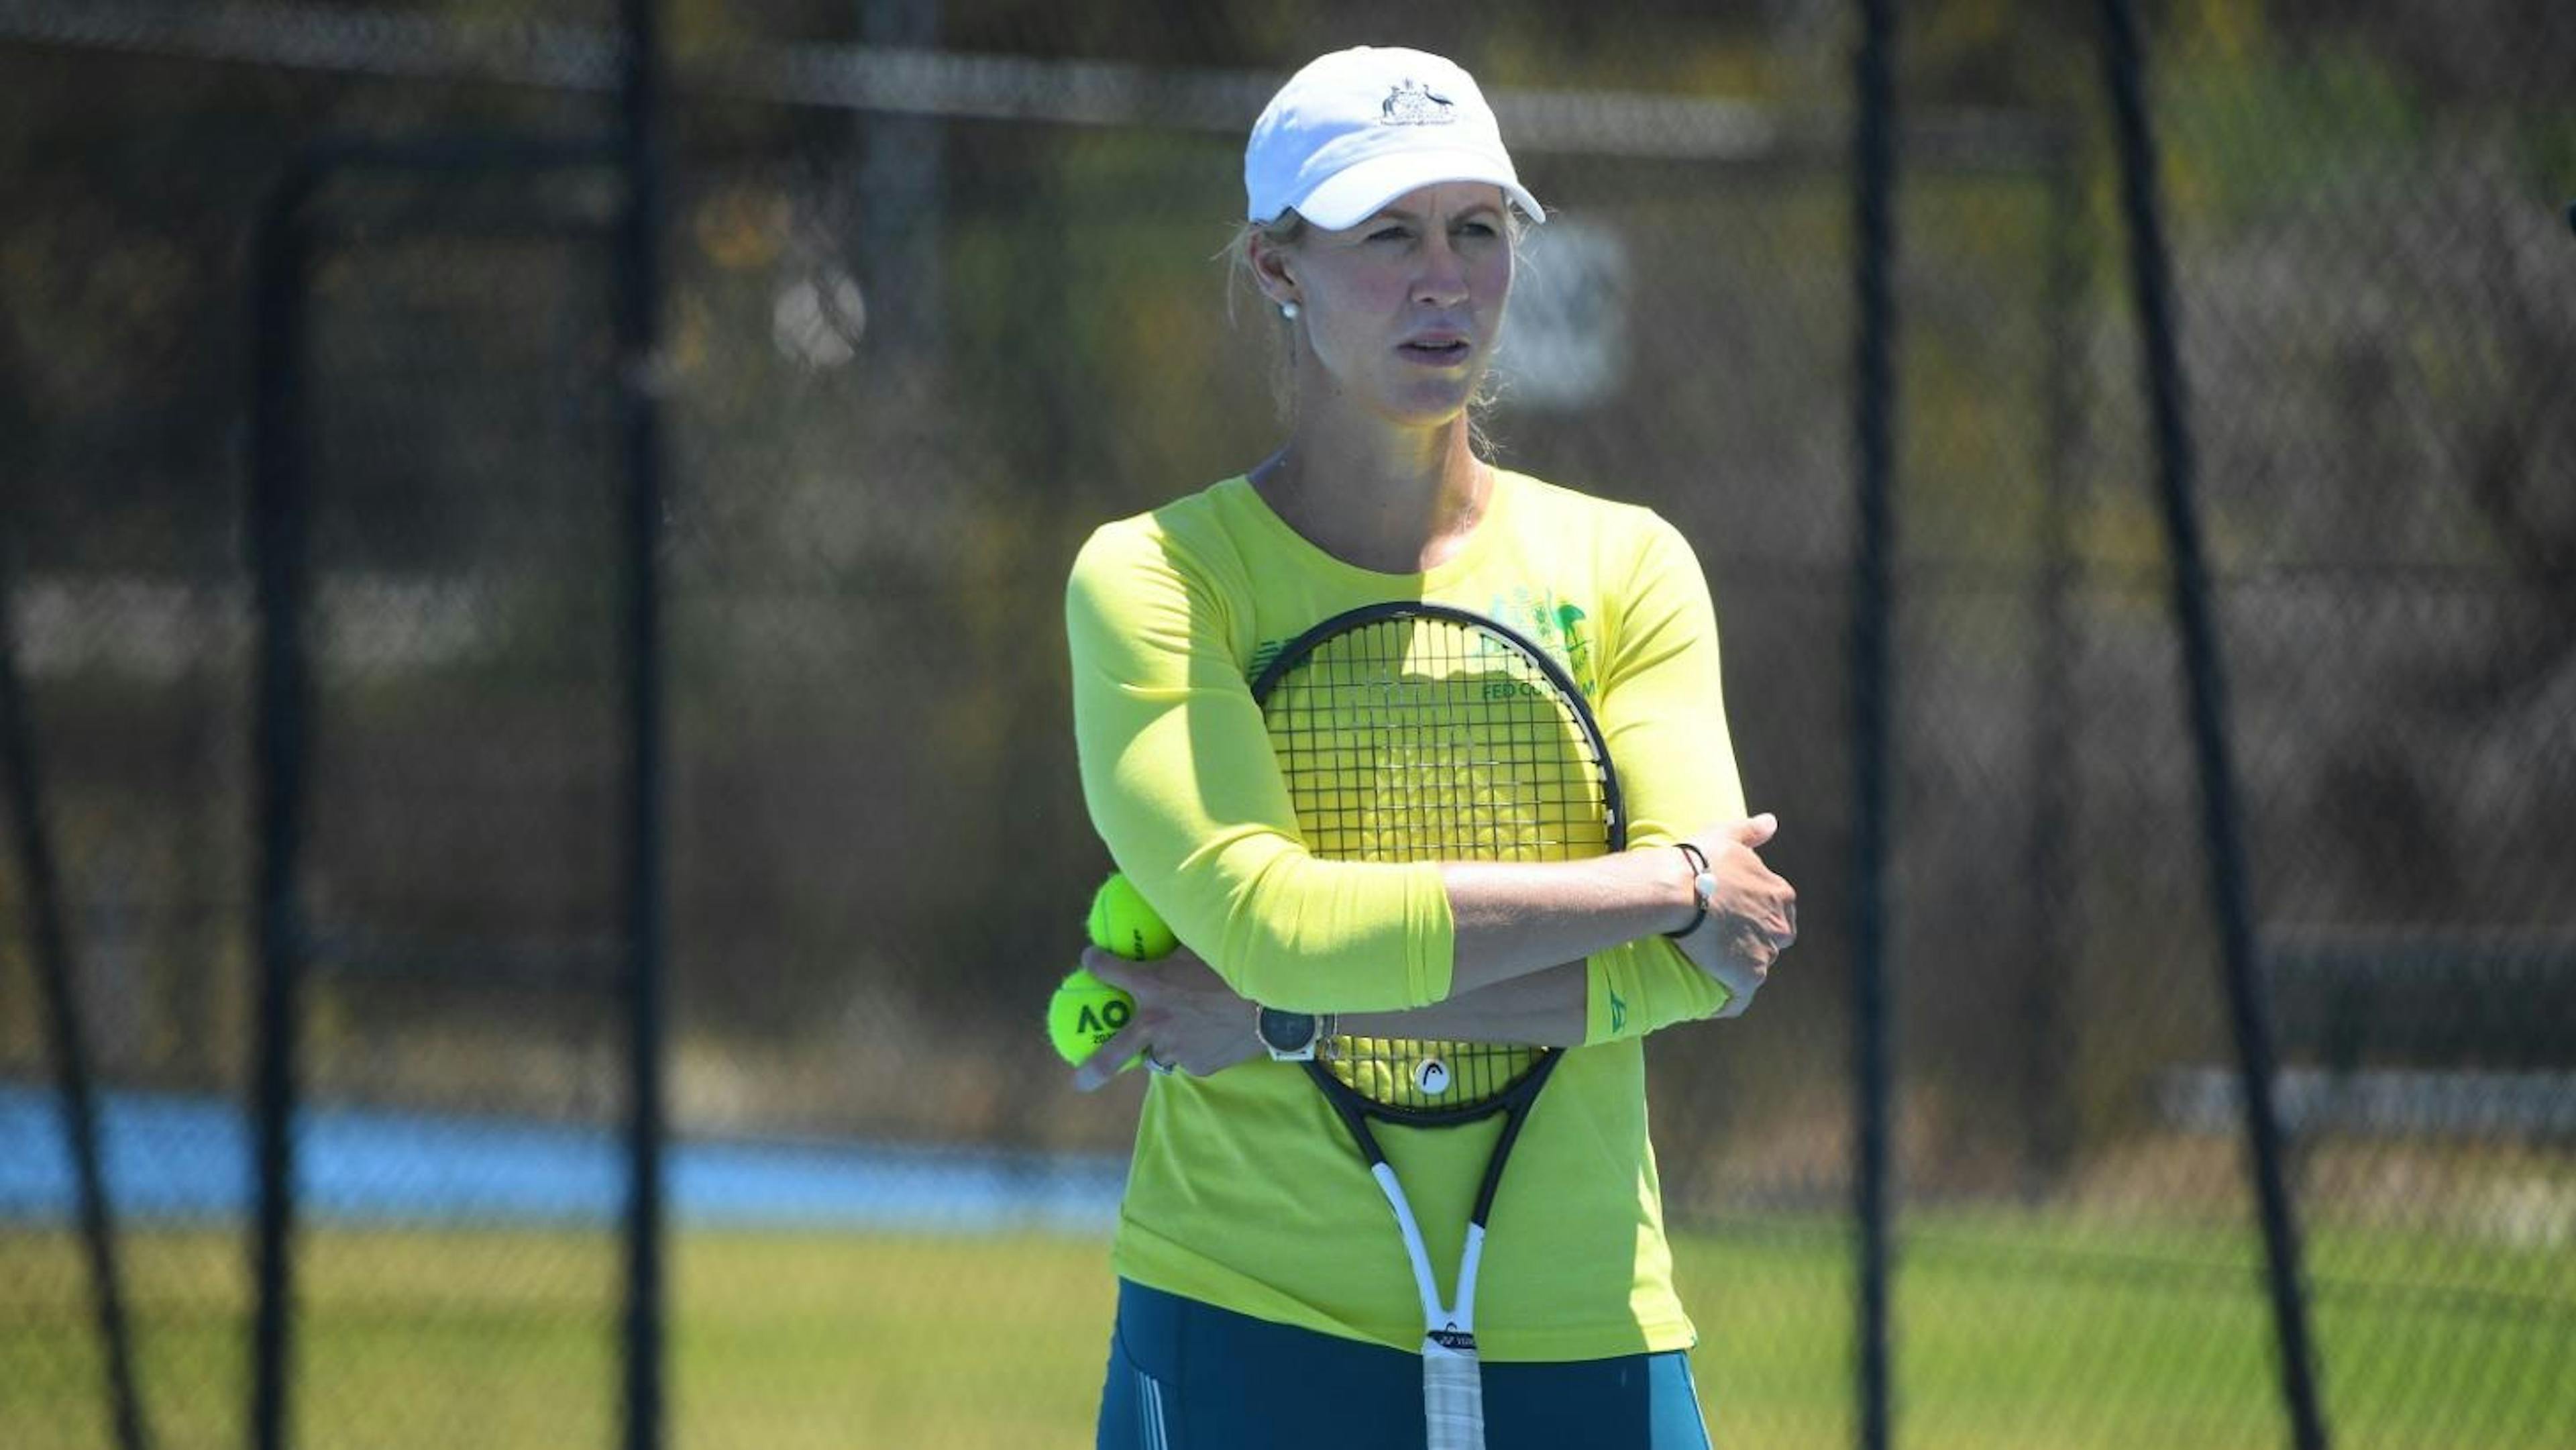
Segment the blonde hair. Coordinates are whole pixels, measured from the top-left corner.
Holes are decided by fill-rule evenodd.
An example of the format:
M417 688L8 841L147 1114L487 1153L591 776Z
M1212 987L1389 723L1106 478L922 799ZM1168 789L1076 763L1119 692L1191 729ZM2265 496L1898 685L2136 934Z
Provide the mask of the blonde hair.
M1248 221L1238 223L1222 253L1228 267L1227 316L1230 324L1240 323L1237 305L1247 293L1258 313L1270 316L1279 342L1271 361L1271 388L1280 423L1294 428L1295 390L1298 333L1293 321L1279 314L1273 302L1261 288L1250 253L1256 236L1274 247L1292 250L1303 241L1312 224L1291 208L1270 222ZM1500 380L1489 364L1466 405L1471 448L1480 457L1491 461L1496 443L1486 426L1486 416L1500 397ZM1506 203L1504 231L1518 270L1528 220Z

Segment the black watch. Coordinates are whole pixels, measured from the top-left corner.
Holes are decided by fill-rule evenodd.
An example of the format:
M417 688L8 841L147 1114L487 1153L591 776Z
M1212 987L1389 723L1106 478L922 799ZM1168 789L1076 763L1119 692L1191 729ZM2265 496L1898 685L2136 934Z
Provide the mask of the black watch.
M1318 1040L1330 1033L1330 1017L1256 1006L1255 1034L1272 1060L1300 1062L1313 1060Z

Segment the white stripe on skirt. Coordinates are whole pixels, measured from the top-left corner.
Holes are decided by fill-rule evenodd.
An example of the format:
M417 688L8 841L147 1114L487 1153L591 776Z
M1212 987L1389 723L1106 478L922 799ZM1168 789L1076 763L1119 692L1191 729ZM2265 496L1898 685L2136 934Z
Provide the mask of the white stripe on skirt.
M1141 1371L1135 1371L1139 1406L1138 1419L1142 1450L1170 1450L1161 1387L1152 1377Z

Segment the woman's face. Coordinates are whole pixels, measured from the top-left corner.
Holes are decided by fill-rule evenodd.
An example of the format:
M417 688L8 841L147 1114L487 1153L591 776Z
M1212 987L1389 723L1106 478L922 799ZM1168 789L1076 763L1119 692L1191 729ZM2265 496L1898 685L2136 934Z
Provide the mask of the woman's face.
M1314 387L1394 423L1444 424L1465 411L1496 345L1514 271L1502 190L1488 183L1442 183L1409 192L1355 227L1335 232L1309 227L1294 248L1272 252L1277 279L1286 283L1285 299L1297 302L1306 345L1300 367L1301 413Z

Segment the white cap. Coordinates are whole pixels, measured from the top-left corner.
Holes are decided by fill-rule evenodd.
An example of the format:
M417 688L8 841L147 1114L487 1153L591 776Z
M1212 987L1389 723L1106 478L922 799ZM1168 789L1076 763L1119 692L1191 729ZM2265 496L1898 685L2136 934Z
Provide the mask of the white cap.
M1442 182L1484 182L1496 185L1533 221L1545 220L1539 202L1520 184L1493 114L1470 75L1447 59L1412 49L1357 47L1321 56L1296 73L1273 97L1252 129L1244 159L1249 219L1268 223L1292 208L1314 225L1333 231L1355 226L1407 192Z

